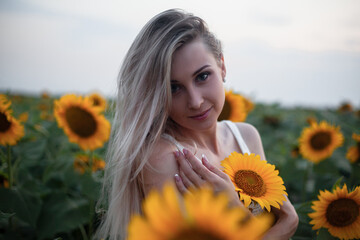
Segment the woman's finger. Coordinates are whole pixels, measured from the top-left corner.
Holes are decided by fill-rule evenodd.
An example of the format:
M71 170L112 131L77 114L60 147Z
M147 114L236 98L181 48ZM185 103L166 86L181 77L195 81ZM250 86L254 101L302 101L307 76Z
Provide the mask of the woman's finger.
M191 165L194 172L203 179L207 181L209 181L214 178L214 173L211 172L207 167L202 164L202 162L186 149L183 150L185 157Z
M180 193L183 195L188 192L188 191L181 178L178 174L175 174L174 179L175 177L175 183Z
M174 154L177 161L179 165L180 173L185 185L186 186L193 187L190 185L193 185L197 187L199 187L203 184L203 180L194 169L194 165L189 161L185 158L184 154L183 154L177 150ZM188 156L190 156L194 157L195 156L188 152ZM202 165L199 163L198 163L198 164Z
M183 183L187 189L194 188L195 186L194 187L194 183L191 182L181 169L179 169L179 174Z
M201 160L203 165L211 172L215 174L224 179L227 178L227 175L222 171L218 168L210 163L206 156L203 154L202 153L202 158Z

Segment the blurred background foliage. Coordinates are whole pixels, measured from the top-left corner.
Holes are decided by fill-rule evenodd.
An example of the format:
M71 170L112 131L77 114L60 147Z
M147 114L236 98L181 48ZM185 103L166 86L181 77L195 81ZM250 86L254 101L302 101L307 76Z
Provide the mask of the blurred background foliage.
M23 113L28 113L27 120L23 122L25 129L25 136L14 146L0 146L1 157L0 174L0 239L90 239L99 223L100 214L95 212L95 205L100 193L103 175L103 171L99 169L92 171L78 171L74 164L77 154L85 154L104 159L107 143L102 147L92 151L82 150L78 145L69 142L63 130L59 128L53 114L55 96L44 96L12 95L8 94L14 116L18 117ZM318 232L311 229L308 213L312 212L311 202L316 200L320 190L331 190L336 183L346 183L350 189L360 185L360 162L350 163L346 158L346 154L349 147L354 145L355 141L351 137L353 133L360 133L360 120L359 111L353 109L344 111L339 108L321 108L283 107L279 104L254 103L254 107L245 120L256 127L261 135L266 156L268 161L276 166L285 183L289 197L296 209L300 219L299 227L292 239L335 239L324 228ZM299 146L298 139L303 129L309 125L308 118L313 118L319 121L325 120L333 125L340 126L340 130L344 137L344 144L335 150L330 157L316 164L304 159L299 152ZM6 156L11 158L14 181L13 186L9 188ZM110 100L107 109L104 113L105 117L110 121L113 111Z

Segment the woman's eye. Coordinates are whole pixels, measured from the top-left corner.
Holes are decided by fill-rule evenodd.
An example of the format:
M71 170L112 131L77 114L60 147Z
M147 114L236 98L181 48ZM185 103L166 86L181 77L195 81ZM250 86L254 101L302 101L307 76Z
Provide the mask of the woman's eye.
M201 81L205 81L208 77L210 75L209 72L202 72L204 73L200 73L197 77L197 80Z
M172 94L173 94L180 90L180 86L177 84L171 84L171 90Z

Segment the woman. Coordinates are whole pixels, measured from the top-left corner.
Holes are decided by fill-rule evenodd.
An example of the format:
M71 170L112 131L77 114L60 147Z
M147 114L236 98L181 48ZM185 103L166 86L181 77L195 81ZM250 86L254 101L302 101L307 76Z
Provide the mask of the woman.
M120 71L117 105L113 126L112 139L109 146L108 161L104 185L109 207L99 232L100 237L108 236L112 239L125 238L127 225L131 214L141 212L141 203L151 188L161 188L164 183L171 180L175 181L180 193L186 192L189 187L198 187L206 182L211 184L215 191L226 191L233 205L242 206L229 177L220 170L220 162L232 152L252 152L265 158L259 134L255 128L245 123L216 122L224 105L225 95L223 83L226 74L226 70L220 41L210 32L202 19L182 11L173 9L160 13L148 22L138 35L127 53ZM278 220L265 236L274 239L288 239L296 230L298 219L295 211L290 202L286 201L276 213Z

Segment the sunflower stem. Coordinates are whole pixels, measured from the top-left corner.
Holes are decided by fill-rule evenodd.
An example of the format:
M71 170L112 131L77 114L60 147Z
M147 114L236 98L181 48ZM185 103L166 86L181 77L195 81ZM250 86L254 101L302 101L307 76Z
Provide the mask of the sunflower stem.
M89 172L91 176L93 165L93 151L90 151L89 156Z
M9 187L9 189L11 189L13 184L13 176L12 171L11 156L11 148L8 144L7 149L7 157L8 171Z
M88 238L86 234L86 232L83 225L80 225L79 227L83 240L88 240Z
M89 239L92 239L93 229L93 225L94 209L94 200L92 199L88 200L90 201L90 214L89 225L89 229L88 233Z
M3 162L5 162L7 157L5 153L0 149L0 154L1 162L5 161Z
M89 224L88 235L90 240L92 237L93 230L93 226L94 208L94 201L93 199L89 199L90 209ZM92 176L93 160L93 151L90 151L89 156L89 172L90 176Z
M302 191L302 202L305 202L306 200L307 190L307 186L309 181L309 177L312 167L312 163L308 161L306 161L306 166L304 174L303 186Z

